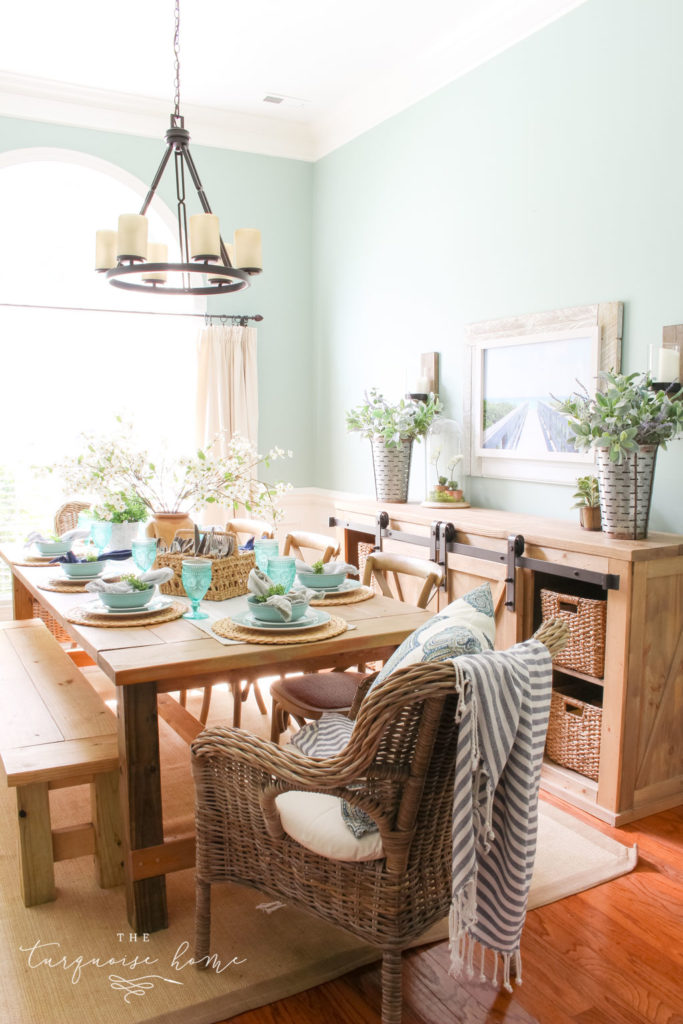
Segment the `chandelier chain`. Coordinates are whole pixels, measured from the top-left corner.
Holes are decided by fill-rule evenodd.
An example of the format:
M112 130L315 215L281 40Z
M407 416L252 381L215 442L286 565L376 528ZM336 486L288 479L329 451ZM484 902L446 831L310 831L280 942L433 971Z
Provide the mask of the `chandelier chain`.
M175 119L180 117L180 69L179 46L180 10L179 9L179 0L175 1L175 9L174 50L174 65L175 77L174 81L175 89L175 94L174 101L175 103L174 114Z

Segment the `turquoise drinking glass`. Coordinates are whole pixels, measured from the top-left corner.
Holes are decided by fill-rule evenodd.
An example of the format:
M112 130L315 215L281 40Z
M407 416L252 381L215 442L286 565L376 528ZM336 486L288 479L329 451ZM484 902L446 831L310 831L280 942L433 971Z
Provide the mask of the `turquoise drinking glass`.
M131 547L133 560L136 566L140 571L145 572L152 568L157 555L157 540L153 538L132 539Z
M254 551L256 566L264 573L268 573L268 562L269 558L278 556L279 551L277 539L262 538L254 541Z
M112 523L107 521L93 521L90 526L90 538L100 556L109 543L112 533Z
M288 593L292 586L296 573L296 567L295 558L290 556L273 556L268 559L268 563L267 574L274 585L281 584L284 588L284 592Z
M212 564L209 559L197 558L189 558L182 561L182 581L186 595L190 598L192 605L192 611L185 614L182 618L191 619L204 619L209 617L207 613L199 611L199 604L210 586L212 574Z

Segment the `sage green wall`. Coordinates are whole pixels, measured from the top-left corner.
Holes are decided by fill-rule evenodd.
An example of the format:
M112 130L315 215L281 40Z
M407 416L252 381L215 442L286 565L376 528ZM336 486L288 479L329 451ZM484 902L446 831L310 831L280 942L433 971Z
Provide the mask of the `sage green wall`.
M262 451L276 444L294 450L294 460L274 467L274 476L284 475L298 485L310 484L314 474L313 423L313 403L292 402L290 383L311 393L313 366L311 355L311 163L192 145L193 156L214 211L231 225L238 216L240 225L261 227L266 269L248 291L213 303L211 312L261 314L265 317L258 330L259 403L260 415L259 443ZM34 147L56 147L90 154L123 168L149 185L163 153L163 134L158 140L0 117L0 151ZM167 171L159 194L174 209L173 175ZM188 350L193 350L196 327L188 320ZM54 252L59 240L51 240L48 249ZM11 302L11 296L3 296L0 281L0 298Z
M628 371L646 369L648 344L660 342L663 325L683 322L683 185L683 60L683 3L673 0L590 0L585 4L503 54L321 160L314 170L314 334L319 395L317 482L322 486L373 493L369 443L345 432L344 411L359 400L365 387L377 385L393 396L402 392L406 369L415 376L419 352L440 351L442 392L449 414L458 416L464 384L463 327L468 322L609 300L626 303L622 367ZM572 518L570 487L471 478L468 495L477 505ZM658 457L651 528L683 533L683 446L679 440ZM418 448L417 478L423 457Z

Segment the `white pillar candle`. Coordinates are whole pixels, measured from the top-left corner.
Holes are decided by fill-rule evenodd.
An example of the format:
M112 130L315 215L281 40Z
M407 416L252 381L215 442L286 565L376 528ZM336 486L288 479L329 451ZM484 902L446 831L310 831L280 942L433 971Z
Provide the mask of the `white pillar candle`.
M235 253L235 260L237 268L262 269L262 254L261 235L260 231L253 229L236 229L234 237Z
M117 257L116 253L117 245L117 232L112 230L98 230L96 233L96 270L106 270L116 267L117 263Z
M233 244L228 243L225 247L232 267L236 267L235 258L235 248ZM213 284L218 283L229 283L227 278L218 276L211 276L209 273L208 278L209 283ZM221 260L218 265L223 265Z
M168 263L168 248L166 244L149 242L147 248L147 263ZM146 272L142 274L142 281L149 281L166 282L167 278L167 273L159 270L154 272Z
M680 356L678 348L660 348L658 355L658 371L657 380L669 383L680 379Z
M137 257L142 259L146 258L148 231L148 222L145 216L134 214L124 214L119 216L118 227L118 235L117 256L122 257Z
M413 393L422 394L429 394L429 382L428 378L424 377L418 377L416 380Z
M190 249L190 258L217 258L220 253L220 241L219 220L216 215L207 213L193 215L189 219Z

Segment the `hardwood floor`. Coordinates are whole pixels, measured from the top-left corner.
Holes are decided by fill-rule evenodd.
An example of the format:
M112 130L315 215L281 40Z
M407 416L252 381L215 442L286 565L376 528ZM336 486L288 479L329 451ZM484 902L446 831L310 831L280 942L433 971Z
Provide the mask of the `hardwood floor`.
M404 1024L608 1024L683 1024L683 806L658 814L615 830L555 799L543 797L628 844L638 843L639 863L635 871L616 880L529 913L522 940L524 983L510 995L480 984L455 982L447 973L447 943L404 954ZM347 1024L380 1024L379 966L374 964L319 987L230 1019L232 1024L319 1024L323 1021Z

